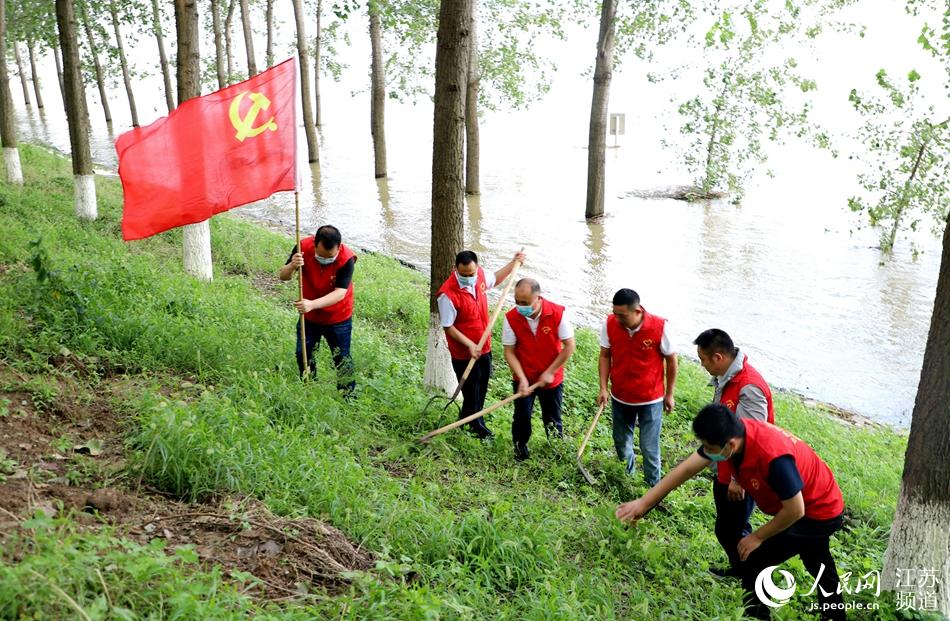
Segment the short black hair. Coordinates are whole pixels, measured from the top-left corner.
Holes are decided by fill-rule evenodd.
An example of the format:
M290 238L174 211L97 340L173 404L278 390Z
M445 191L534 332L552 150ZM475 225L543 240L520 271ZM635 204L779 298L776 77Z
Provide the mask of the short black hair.
M628 288L622 288L615 293L612 300L613 305L636 306L640 305L640 297L636 291Z
M735 357L738 352L731 337L724 331L720 329L715 328L708 329L699 334L693 342L696 345L705 352L712 353L721 353Z
M519 279L515 285L516 289L520 287L524 284L530 286L530 290L532 294L540 293L541 289L540 285L537 280L527 277L525 278Z
M733 412L723 405L714 402L702 408L693 420L692 426L695 436L700 440L716 446L724 446L730 439L745 437L745 427Z
M478 265L478 258L475 252L469 250L465 250L456 254L455 262L455 266L466 265L473 262Z
M323 246L324 249L328 250L332 250L341 244L342 238L340 232L335 226L329 225L324 225L318 228L314 236L316 240L316 242Z

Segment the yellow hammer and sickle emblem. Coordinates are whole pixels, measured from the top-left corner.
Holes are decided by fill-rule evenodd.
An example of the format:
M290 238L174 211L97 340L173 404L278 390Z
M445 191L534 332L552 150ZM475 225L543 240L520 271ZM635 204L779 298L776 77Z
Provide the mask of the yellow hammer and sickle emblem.
M269 109L271 103L269 99L261 93L251 92L250 96L252 104L244 116L240 117L240 103L249 92L245 91L236 96L232 101L229 111L230 121L237 131L235 137L242 142L249 137L254 137L268 130L275 132L278 128L273 116L262 125L254 127L254 124L260 111Z

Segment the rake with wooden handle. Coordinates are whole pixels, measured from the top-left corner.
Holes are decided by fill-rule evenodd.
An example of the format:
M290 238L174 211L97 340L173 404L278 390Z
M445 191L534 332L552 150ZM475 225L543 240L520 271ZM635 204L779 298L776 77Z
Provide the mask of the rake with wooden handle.
M580 472L589 484L593 485L597 482L584 467L582 463L582 456L589 440L605 407L606 403L602 403L599 407L592 422L585 435L576 456L576 463Z
M479 411L433 431L418 439L422 443L426 443L434 437L451 430L457 428L482 416L492 412L502 407L520 397L525 396L521 393L515 393L510 396L498 402ZM530 386L529 391L532 391L540 386L540 381Z

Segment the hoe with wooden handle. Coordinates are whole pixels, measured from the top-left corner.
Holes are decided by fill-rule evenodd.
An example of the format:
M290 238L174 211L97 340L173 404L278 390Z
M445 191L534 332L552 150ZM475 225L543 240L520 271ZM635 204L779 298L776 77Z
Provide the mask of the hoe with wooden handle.
M422 443L426 443L436 436L459 427L480 417L496 410L524 395L520 393L516 393L494 404L479 411L433 431L418 439ZM536 389L540 386L540 382L531 385L529 391Z
M593 420L584 437L576 456L576 463L579 470L585 479L589 484L593 485L597 482L584 467L582 463L582 456L589 440L605 407L605 404L601 404L597 411Z

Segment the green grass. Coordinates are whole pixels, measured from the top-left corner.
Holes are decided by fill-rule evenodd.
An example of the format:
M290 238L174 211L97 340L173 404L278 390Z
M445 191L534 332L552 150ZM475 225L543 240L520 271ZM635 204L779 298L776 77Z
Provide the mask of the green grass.
M299 604L262 608L222 582L219 574L196 570L187 562L104 535L83 535L62 519L35 535L34 546L22 561L10 562L21 543L8 544L0 571L0 618L43 618L65 612L63 600L28 570L45 571L87 611L100 604L105 590L89 573L104 564L122 569L109 583L110 595L140 618L238 618L251 614L288 618L414 619L741 619L740 590L708 577L705 566L725 560L711 531L714 514L708 476L689 482L633 530L613 519L615 505L645 491L640 479L627 477L614 455L607 416L594 434L586 460L600 484L588 487L575 469L574 450L595 409L597 343L594 333L581 329L565 387L565 441L548 444L537 424L531 461L515 465L507 438L511 410L499 410L488 422L500 439L485 445L462 433L449 433L422 447L414 439L448 420L436 411L420 416L428 396L421 386L428 309L425 278L387 258L364 254L357 266L354 346L360 398L351 405L338 396L326 351L318 355L319 380L303 385L295 378L293 284L267 294L254 287L250 278L275 273L293 243L284 237L228 216L212 221L215 281L201 284L182 273L178 230L128 245L119 240L121 191L117 180L97 178L100 219L81 223L73 217L69 163L36 147L21 147L26 183L23 189L0 186L0 348L7 360L29 374L49 373L49 360L65 347L96 372L81 379L93 389L106 373L139 374L154 387L118 405L135 421L129 443L133 464L151 484L191 500L229 491L258 495L275 513L321 517L380 555L377 570L356 579L348 592ZM813 445L836 473L850 514L850 527L833 540L839 571L861 575L881 567L898 492L906 438L888 430L850 429L785 395L777 396L777 421ZM704 370L683 360L677 391L678 410L664 419L664 472L696 447L688 426L694 413L711 398ZM507 396L511 384L499 350L489 399ZM851 618L901 619L890 596L881 596L881 611ZM775 613L778 619L808 618L803 597ZM798 583L812 584L796 561ZM189 378L184 389L168 378ZM134 570L152 564L152 573Z

